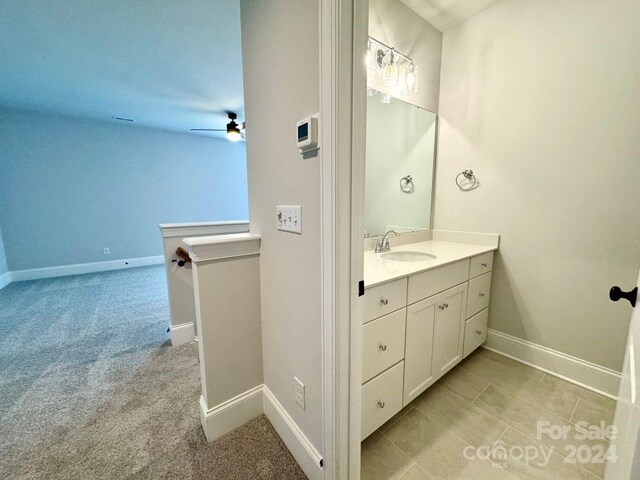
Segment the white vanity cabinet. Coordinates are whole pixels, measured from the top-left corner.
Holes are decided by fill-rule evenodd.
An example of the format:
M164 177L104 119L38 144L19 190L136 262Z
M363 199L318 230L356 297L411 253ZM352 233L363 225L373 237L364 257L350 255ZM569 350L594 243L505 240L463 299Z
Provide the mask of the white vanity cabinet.
M470 258L462 259L434 269L411 275L367 289L364 298L362 424L362 440L368 436L445 374L486 340L493 251Z

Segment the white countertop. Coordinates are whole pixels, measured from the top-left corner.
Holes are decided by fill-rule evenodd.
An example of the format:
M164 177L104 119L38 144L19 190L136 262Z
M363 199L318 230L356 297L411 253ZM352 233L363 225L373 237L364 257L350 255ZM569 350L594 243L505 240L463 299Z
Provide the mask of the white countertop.
M376 253L372 251L366 251L364 255L364 277L365 287L368 288L397 279L436 268L484 253L497 250L497 245L484 245L437 240L429 240L392 247L391 251L414 251L428 253L436 256L436 258L430 258L424 261L406 262L393 261L382 258L383 253Z

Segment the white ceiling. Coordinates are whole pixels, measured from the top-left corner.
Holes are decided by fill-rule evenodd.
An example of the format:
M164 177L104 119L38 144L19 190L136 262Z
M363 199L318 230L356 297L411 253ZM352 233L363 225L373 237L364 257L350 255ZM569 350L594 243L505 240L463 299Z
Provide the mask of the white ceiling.
M503 0L400 0L405 4L439 30L443 31L463 21L481 11Z
M240 121L244 121L239 1L235 0L173 0L167 1L135 0L0 0L0 106L52 112L111 121L113 116L132 117L137 125L188 132L190 128L224 128L227 121L224 109L238 112Z

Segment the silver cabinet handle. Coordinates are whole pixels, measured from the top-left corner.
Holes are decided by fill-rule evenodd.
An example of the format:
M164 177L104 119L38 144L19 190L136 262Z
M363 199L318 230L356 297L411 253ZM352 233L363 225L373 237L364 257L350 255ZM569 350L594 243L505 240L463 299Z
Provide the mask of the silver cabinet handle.
M383 344L380 344L379 346L379 350L384 352L385 351L387 350L387 345Z
M481 266L486 268L488 265L487 263L481 263Z
M389 299L383 298L380 301L380 303L383 305L387 305L389 301L387 300Z
M438 305L438 307L440 310L444 310L445 308L443 304L439 304L441 305Z
M479 293L478 295L481 297L485 297L485 293Z
M476 330L476 334L481 335L482 335L482 331L480 330Z
M449 307L449 304L447 303L445 303L443 304L445 309Z
M378 401L378 404L379 408L383 409L385 406L385 402L381 401Z

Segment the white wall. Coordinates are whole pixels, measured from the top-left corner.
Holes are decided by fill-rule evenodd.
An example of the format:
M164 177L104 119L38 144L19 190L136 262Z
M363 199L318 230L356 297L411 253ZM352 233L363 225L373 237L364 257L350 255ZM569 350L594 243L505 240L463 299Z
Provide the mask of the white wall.
M369 0L369 34L378 40L394 48L413 59L420 69L419 92L410 96L401 95L399 87L385 87L374 82L373 86L377 89L385 92L433 112L438 112L440 80L441 54L442 33L434 27L399 0Z
M295 127L297 120L319 112L319 2L315 0L274 0L267 2L256 0L241 0L241 11L246 119L248 126L247 143L250 219L251 231L262 235L260 259L264 382L318 450L322 450L322 365L321 304L320 157L303 159L296 148ZM302 236L276 231L276 208L278 204L302 206ZM301 410L294 401L294 375L306 385L306 411Z
M365 213L365 230L371 234L383 234L390 228L402 227L402 231L429 229L431 225L431 208L436 125L436 114L398 100L393 101L389 104L382 104L377 96L367 97L366 174ZM414 189L412 193L403 192L400 187L400 180L407 175L412 175Z
M435 213L435 228L501 233L500 251L494 269L489 327L612 369L620 370L630 315L629 303L614 304L607 299L611 285L634 286L640 263L640 226L638 219L640 172L640 65L637 54L640 43L640 3L635 0L585 1L575 0L512 0L499 3L444 33ZM454 184L454 176L465 168L473 168L482 185L473 192L460 192Z
M119 124L15 110L0 110L0 221L10 270L17 270L159 255L163 252L158 223L239 220L249 217L244 143L233 144L225 140ZM103 256L103 247L110 247L111 256Z

